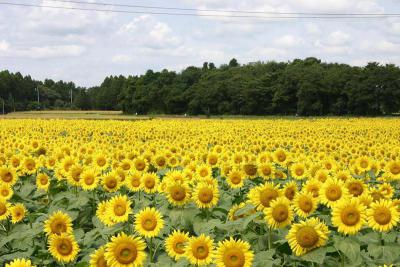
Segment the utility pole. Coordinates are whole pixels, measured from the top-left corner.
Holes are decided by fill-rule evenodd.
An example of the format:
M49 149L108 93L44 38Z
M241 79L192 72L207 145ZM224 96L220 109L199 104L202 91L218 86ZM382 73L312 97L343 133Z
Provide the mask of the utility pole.
M2 114L5 115L5 103L3 97L2 100Z
M39 88L37 87L36 86L35 90L37 93L37 101L40 106L40 97Z
M70 90L70 99L71 107L72 109L73 96L72 87Z

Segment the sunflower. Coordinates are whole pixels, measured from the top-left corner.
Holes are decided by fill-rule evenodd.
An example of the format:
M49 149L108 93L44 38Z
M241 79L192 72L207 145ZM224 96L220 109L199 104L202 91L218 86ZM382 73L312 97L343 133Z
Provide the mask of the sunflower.
M312 214L317 208L318 204L318 202L316 198L314 198L312 194L308 192L302 192L298 194L297 194L293 201L294 208L295 212L299 217L306 218Z
M47 235L60 235L63 233L72 234L73 229L72 228L72 221L71 217L67 214L61 211L59 211L52 213L52 214L44 223L44 230Z
M80 250L78 245L73 236L66 233L63 233L59 235L54 235L50 236L49 241L49 250L51 254L57 261L61 262L66 263L74 261L77 255Z
M285 197L280 197L270 202L270 206L264 209L264 212L265 218L269 226L273 228L282 228L290 224L293 219L293 213L292 209L290 205L290 201Z
M297 180L301 180L307 177L308 175L307 168L306 170L306 165L302 163L296 163L290 166L290 172L292 177Z
M228 184L231 188L235 189L243 187L245 179L244 172L239 169L232 169L227 176L227 180L226 178Z
M391 177L391 179L395 180L400 179L400 160L393 160L395 161L391 161L386 165L385 170L387 174Z
M96 189L98 185L99 181L99 177L97 171L94 169L85 169L81 174L80 184L82 188L86 191L90 191Z
M186 249L185 255L191 264L197 265L200 266L211 264L213 260L214 252L214 246L213 241L210 237L203 234L202 234L198 237L191 237L188 242Z
M2 221L8 219L9 215L10 215L10 211L11 205L5 200L0 199L0 221Z
M11 221L14 225L15 224L23 220L27 212L26 208L23 203L18 203L10 208L11 216Z
M83 167L77 164L73 164L69 169L67 176L67 180L71 185L76 186L80 186L81 184L81 175L83 171Z
M262 185L252 188L248 194L248 197L251 203L257 207L257 210L262 210L270 206L270 202L275 199L281 196L283 194L282 193L277 185L276 187L273 183L264 183L266 184Z
M394 193L394 188L388 183L384 183L379 185L378 189L383 196L383 197L387 199L391 199L393 197Z
M301 256L314 249L325 245L327 241L329 233L328 227L322 222L317 218L310 218L310 219L294 224L289 231L286 237L288 241L289 245L293 252L297 256Z
M48 175L44 173L39 173L36 178L36 184L37 188L43 190L47 192L50 184L50 179Z
M91 254L90 257L90 267L106 267L108 266L105 258L105 246L102 246Z
M167 253L170 257L175 259L176 261L185 256L185 249L186 245L189 240L189 234L185 232L183 232L179 230L175 230L166 238L165 243L165 249Z
M217 205L217 204L219 200L219 193L218 188L212 185L204 183L199 183L195 188L192 196L193 200L199 208L211 208Z
M115 223L108 215L108 210L109 202L107 201L103 201L97 204L96 215L97 217L101 222L107 226L111 226L115 225Z
M160 180L156 173L143 173L142 177L141 178L141 187L146 193L151 194L157 192L159 181L160 183Z
M145 242L139 237L129 236L124 233L121 233L116 236L113 236L108 244L106 244L105 252L104 256L107 262L107 265L111 267L137 267L142 266L146 258L145 250L146 246Z
M293 182L286 183L283 189L283 193L286 198L291 201L293 200L296 195L298 191L297 183L295 181L291 181Z
M319 198L321 203L325 204L326 206L331 207L340 200L349 198L349 194L347 189L342 181L332 178L330 178L322 185Z
M321 182L321 183L325 183L325 181L329 178L329 174L328 171L324 170L325 169L321 169L316 171L315 176L314 178Z
M273 173L273 168L271 163L269 162L263 162L258 165L258 172L265 180L270 179Z
M338 232L345 234L353 235L359 232L360 230L366 222L366 207L360 203L358 199L354 198L350 200L343 200L339 202L333 207L332 212L332 224L338 228Z
M207 155L206 163L211 166L213 167L217 167L219 163L220 159L219 161L219 154L217 153L212 152Z
M142 210L135 215L135 230L141 235L148 238L154 237L158 235L163 228L164 226L164 221L160 212L153 208L146 207L146 208Z
M13 192L12 188L5 184L0 184L0 200L8 200L13 196Z
M120 183L119 177L116 173L112 172L103 177L102 180L102 184L104 189L108 192L114 192L118 191L121 186L121 181Z
M129 216L132 212L131 206L131 202L126 195L122 196L115 196L110 200L109 201L106 213L110 217L113 222L118 223L123 222L127 222Z
M366 193L368 193L368 189L364 182L360 180L358 180L354 178L351 178L346 181L345 186L348 190L349 193L354 197L358 197Z
M201 180L203 178L212 176L212 170L210 166L206 164L202 164L196 167L196 173L200 179Z
M191 200L191 190L188 184L184 183L174 182L175 183L166 184L165 192L167 196L168 202L175 206L182 206L186 204L187 202Z
M257 177L258 175L258 168L257 164L251 162L247 162L242 165L242 171L245 173L246 177L251 179Z
M146 159L142 157L138 157L133 160L133 169L139 172L146 172L149 166L149 165Z
M134 172L130 174L125 181L125 184L128 189L133 192L136 192L140 190L141 186L141 173L139 172Z
M371 163L370 159L366 156L365 156L358 158L356 161L356 167L363 173L369 171L371 168Z
M282 166L285 166L289 160L289 153L284 150L280 148L273 152L273 158L274 162Z
M108 165L108 161L105 155L100 153L94 156L94 160L93 162L95 167L101 170L103 170L107 169Z
M219 243L215 253L215 262L217 267L251 267L254 259L254 254L248 242L240 240L236 240L231 237L230 238Z
M35 267L30 260L24 259L15 259L11 262L6 264L5 267Z
M167 165L167 158L163 155L157 155L153 158L152 162L153 160L153 165L158 169L164 169Z
M34 174L35 173L37 168L37 164L35 160L32 158L25 158L23 162L23 172L28 175Z
M7 167L0 167L0 184L2 184L6 185L10 187L14 185L17 181L17 175L14 169Z
M370 207L367 211L368 220L368 224L373 230L381 232L385 232L390 230L398 224L400 214L396 208L393 204L393 202L389 200L382 199L378 201L373 203L372 203Z
M241 218L243 218L248 214L244 214L236 215L237 212L246 206L246 203L244 202L240 202L242 203L232 205L228 213L228 219L232 221L234 221Z
M312 194L314 198L318 198L319 197L322 183L318 180L314 178L315 179L309 179L303 186L303 191L308 192Z
M335 175L335 177L343 182L345 182L345 183L351 179L351 174L347 171L345 171L341 170L343 171L338 171Z

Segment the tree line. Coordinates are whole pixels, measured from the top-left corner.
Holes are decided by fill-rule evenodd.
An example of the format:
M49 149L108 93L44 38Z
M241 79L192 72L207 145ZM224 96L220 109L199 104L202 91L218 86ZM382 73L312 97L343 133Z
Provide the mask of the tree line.
M78 109L121 110L130 114L166 114L215 115L300 115L304 116L341 115L366 115L370 116L391 114L400 112L400 68L392 64L383 65L373 62L363 67L352 66L345 64L325 63L315 58L295 59L290 62L257 62L240 65L235 58L228 63L217 67L212 63L205 62L202 67L191 66L180 72L165 70L158 72L148 70L144 75L130 76L107 76L100 86L89 88L77 87L74 83L61 81L56 82L52 80L36 81L29 76L23 77L20 73L0 72L0 98L5 100L7 111L17 110L74 108ZM37 100L37 92L35 88L40 92L40 105ZM72 103L70 97L71 91L73 96Z

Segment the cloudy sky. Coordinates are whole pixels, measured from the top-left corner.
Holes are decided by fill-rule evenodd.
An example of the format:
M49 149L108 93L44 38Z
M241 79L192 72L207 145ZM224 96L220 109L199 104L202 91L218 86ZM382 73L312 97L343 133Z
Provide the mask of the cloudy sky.
M101 83L105 76L121 74L142 74L148 69L161 70L166 68L178 71L189 65L201 66L204 61L214 62L218 65L227 62L234 57L242 63L273 60L284 61L314 56L328 62L342 62L354 65L362 65L369 61L400 64L400 18L368 19L315 20L310 19L272 20L260 20L223 18L168 16L156 15L111 13L5 6L0 4L0 70L7 69L28 74L37 79L51 78L72 81L81 86L93 86ZM167 1L155 0L93 0L89 2L103 2L125 4L164 6L205 9L244 10L283 12L377 13L400 13L400 1L396 0L379 1L375 0L249 0L236 1L228 0L171 0ZM74 7L74 4L61 4L46 0L15 0L9 2Z

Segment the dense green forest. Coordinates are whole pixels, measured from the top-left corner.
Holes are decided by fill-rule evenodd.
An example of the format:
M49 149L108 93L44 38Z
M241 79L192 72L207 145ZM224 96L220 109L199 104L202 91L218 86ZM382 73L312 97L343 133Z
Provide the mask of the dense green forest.
M31 77L5 71L0 72L0 98L4 100L6 111L41 109L79 109L122 110L127 113L150 114L197 114L266 115L270 114L291 115L382 115L400 112L400 68L392 64L382 65L378 63L370 63L364 67L356 67L345 64L324 63L315 58L307 58L303 60L297 59L290 62L259 62L240 65L234 58L227 64L217 67L212 63L204 63L202 67L189 67L180 72L164 70L160 72L149 70L142 76L111 76L106 78L100 86L89 88L78 87L73 83L53 80L35 81ZM37 100L37 90L39 90L40 105Z

